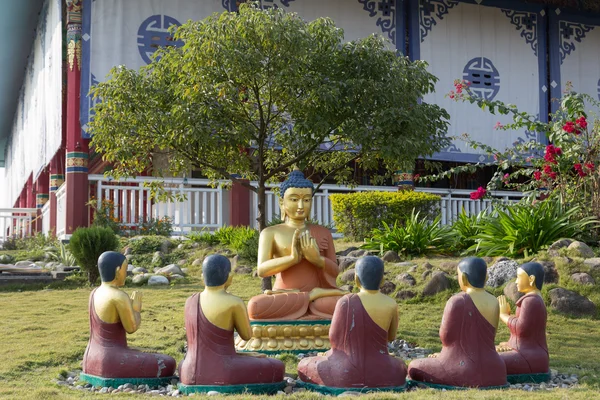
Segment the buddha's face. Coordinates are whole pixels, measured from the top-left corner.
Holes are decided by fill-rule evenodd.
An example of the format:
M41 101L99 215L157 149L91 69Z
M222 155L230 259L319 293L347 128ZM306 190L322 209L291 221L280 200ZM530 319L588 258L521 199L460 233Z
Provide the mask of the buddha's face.
M310 214L312 202L312 188L288 188L285 192L280 204L286 216L293 220L306 220Z
M526 271L518 267L517 272L517 276L516 280L517 290L522 293L527 293L536 290L535 281L535 276L529 276Z

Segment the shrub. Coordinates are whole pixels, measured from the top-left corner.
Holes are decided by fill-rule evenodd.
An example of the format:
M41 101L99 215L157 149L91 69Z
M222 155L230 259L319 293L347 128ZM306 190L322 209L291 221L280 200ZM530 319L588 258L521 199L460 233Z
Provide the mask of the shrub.
M188 236L188 238L192 241L198 243L204 243L208 245L214 245L219 243L219 240L210 232L202 230L203 231L191 232Z
M193 241L206 243L210 245L219 244L230 248L239 254L241 257L250 261L256 261L258 256L258 244L259 234L257 230L249 227L239 227L228 226L217 229L213 234L207 232L191 233L189 237Z
M504 205L496 206L494 211L490 216L483 218L476 226L480 230L475 243L468 250L480 255L491 256L527 256L546 248L555 241L564 238L576 238L581 239L588 229L599 227L598 220L594 217L580 218L581 212L579 207L564 206L559 198L550 198L543 201L520 203L508 206Z
M162 237L158 236L141 236L129 240L128 245L131 249L133 254L143 254L152 253L157 251L161 251L162 243L166 240Z
M146 221L144 221L139 224L138 230L140 234L152 236L161 236L170 237L172 232L172 226L173 220L169 217L165 216L164 218L158 219L151 218Z
M458 216L457 220L453 223L452 230L456 236L456 244L455 249L461 251L469 248L475 244L475 240L481 230L480 224L488 215L486 209L477 214L467 215L463 209L461 213Z
M362 192L347 194L334 194L330 196L334 213L333 217L337 230L350 240L360 241L369 236L374 229L382 228L385 224L389 226L400 225L396 222L407 220L414 211L422 215L424 219L433 220L438 212L440 197L432 194L412 191L404 191L400 192Z
M91 207L93 214L93 221L92 226L109 228L116 234L121 234L120 217L114 215L119 215L119 210L116 211L116 207L113 201L108 199L103 199L99 206L96 199L92 198L87 204Z
M97 261L100 255L106 251L117 251L119 244L119 239L112 229L105 227L92 227L86 228L78 228L73 234L70 241L70 249L82 270L87 272L89 284L94 284L97 280L99 276L99 272L97 266Z
M377 250L381 253L390 250L396 251L399 255L414 256L435 252L439 253L445 251L454 246L455 242L455 235L449 227L440 225L441 217L440 215L434 218L433 222L427 217L419 218L419 212L413 212L407 220L402 224L395 222L392 227L383 221L383 229L374 229L372 232L372 237L367 239L361 248L369 250Z

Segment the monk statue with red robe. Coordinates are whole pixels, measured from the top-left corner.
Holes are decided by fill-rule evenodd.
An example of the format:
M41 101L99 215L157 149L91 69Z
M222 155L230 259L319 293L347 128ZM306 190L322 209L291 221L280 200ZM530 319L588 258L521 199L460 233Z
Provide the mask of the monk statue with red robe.
M462 260L457 266L458 280L462 293L452 296L446 304L440 329L440 338L442 342L442 352L425 359L417 359L410 363L408 372L411 379L427 386L442 388L471 387L476 388L507 387L506 367L495 349L494 342L499 316L499 307L497 299L483 289L487 278L487 266L483 258L471 257Z
M497 348L502 359L505 363L509 382L516 383L533 382L538 383L550 380L548 347L546 341L546 331L547 311L540 292L544 281L544 270L542 264L531 262L522 265L517 270L517 277L516 282L518 291L525 294L516 303L515 315L510 315L511 311L510 307L504 296L498 297L500 312L500 320L508 326L511 334L509 342L500 344Z
M251 320L270 321L324 319L331 319L337 300L345 293L336 287L336 278L339 272L332 236L328 228L317 225L308 224L312 204L314 187L312 182L306 179L301 171L294 170L280 188L280 206L284 223L265 228L260 234L258 252L257 272L260 277L276 276L273 289L251 299L248 304L248 312Z
M347 294L337 302L329 334L331 349L323 356L304 358L298 366L298 374L305 387L327 394L339 394L346 391L376 391L389 390L400 391L405 389L407 369L403 361L388 354L387 343L395 338L398 325L398 307L396 301L378 291L384 277L384 263L376 256L367 256L358 260L356 264L355 286L361 289L358 294Z
M229 259L221 255L210 255L203 261L203 277L205 285L204 291L193 295L187 299L185 307L185 321L188 349L185 357L179 367L180 383L179 388L183 394L201 392L217 391L221 393L275 393L286 385L283 380L285 367L281 361L266 357L262 354L248 353L237 353L234 346L234 328L240 336L247 341L251 335L251 329L245 305L242 299L226 292L232 281L231 266Z
M142 352L128 348L126 334L138 331L141 321L142 295L135 291L129 296L118 288L124 285L127 274L127 261L125 255L110 251L102 254L98 260L98 268L102 282L101 286L92 291L89 301L90 329L90 338L83 360L83 371L81 379L95 386L117 387L125 383L140 384L147 384L154 387L169 384L174 373L176 362L173 358L167 355Z

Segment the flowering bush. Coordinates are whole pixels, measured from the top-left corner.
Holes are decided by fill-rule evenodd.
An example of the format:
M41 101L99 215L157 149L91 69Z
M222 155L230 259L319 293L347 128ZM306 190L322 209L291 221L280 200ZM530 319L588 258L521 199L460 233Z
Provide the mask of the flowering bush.
M165 217L156 219L150 218L140 223L137 230L139 234L143 235L154 236L163 236L170 237L172 232L172 226L173 220L169 217L165 216Z
M87 204L91 207L93 214L93 221L92 226L109 228L116 234L121 234L121 222L120 215L113 201L109 199L103 199L99 206L96 199L93 196Z

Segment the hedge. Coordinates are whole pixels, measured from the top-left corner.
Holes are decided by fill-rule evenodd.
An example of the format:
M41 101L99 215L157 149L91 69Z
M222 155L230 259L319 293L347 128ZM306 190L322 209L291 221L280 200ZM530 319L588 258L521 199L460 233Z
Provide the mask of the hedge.
M433 220L439 211L440 197L433 194L413 191L385 192L370 191L345 194L330 194L334 214L333 217L337 230L350 240L361 241L370 236L373 229L383 227L383 221L392 226L396 221L403 221L410 217L412 210L419 211L421 216L428 216Z

